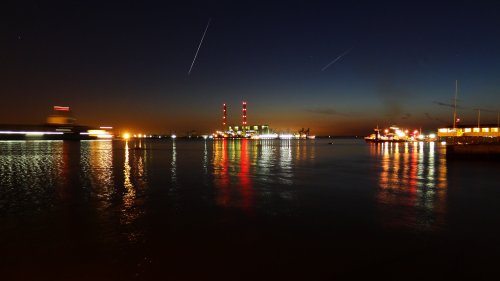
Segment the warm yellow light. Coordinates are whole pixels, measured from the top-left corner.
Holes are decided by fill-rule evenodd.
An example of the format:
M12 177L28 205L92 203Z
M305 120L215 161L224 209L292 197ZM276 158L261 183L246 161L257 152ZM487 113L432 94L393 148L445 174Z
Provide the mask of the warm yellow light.
M106 138L108 139L113 137L110 133L105 130L100 130L102 129L97 130L95 129L91 129L86 132L88 133L80 133L82 134L86 134L92 137L102 138Z
M130 139L130 134L129 133L125 133L122 135L123 139L127 139L126 140Z

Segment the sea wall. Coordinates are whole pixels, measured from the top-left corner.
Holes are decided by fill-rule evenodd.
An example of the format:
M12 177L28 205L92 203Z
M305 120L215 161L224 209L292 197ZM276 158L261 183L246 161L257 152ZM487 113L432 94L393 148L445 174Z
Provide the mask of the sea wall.
M500 160L500 144L471 144L467 145L446 145L446 154L447 158L468 159L491 159Z

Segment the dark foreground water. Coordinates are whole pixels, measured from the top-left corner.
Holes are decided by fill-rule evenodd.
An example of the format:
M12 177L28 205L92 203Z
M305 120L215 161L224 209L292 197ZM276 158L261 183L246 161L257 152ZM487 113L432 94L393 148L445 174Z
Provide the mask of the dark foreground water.
M400 280L496 280L500 256L500 162L491 162L446 160L444 148L436 143L392 144L367 144L362 141L335 139L330 146L331 140L292 141L168 141L164 140L108 141L18 141L0 142L0 280L319 280L377 278Z

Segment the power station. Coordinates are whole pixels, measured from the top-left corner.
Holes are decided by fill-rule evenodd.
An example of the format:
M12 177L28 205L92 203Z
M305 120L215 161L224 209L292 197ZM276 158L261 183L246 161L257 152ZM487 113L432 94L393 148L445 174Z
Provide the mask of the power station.
M266 136L271 134L271 132L268 125L248 125L247 118L247 102L243 100L242 105L241 125L235 124L230 124L228 120L228 107L226 103L223 104L222 130L217 132L213 134L214 137L219 138L257 138L260 136Z

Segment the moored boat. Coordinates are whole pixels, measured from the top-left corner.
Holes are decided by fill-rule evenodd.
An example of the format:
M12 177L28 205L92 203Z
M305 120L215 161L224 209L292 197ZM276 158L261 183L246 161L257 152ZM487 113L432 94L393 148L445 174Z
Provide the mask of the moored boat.
M374 129L374 133L364 138L366 142L399 142L420 141L434 141L436 136L433 134L428 135L424 135L418 130L410 131L406 129L401 129L395 125L383 130L379 129L378 127Z

